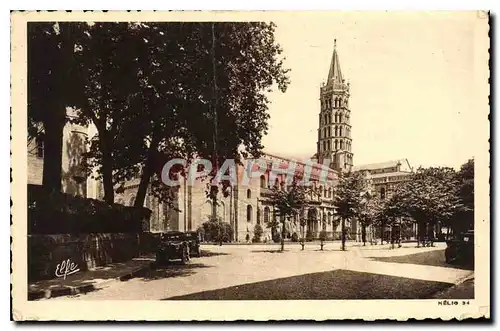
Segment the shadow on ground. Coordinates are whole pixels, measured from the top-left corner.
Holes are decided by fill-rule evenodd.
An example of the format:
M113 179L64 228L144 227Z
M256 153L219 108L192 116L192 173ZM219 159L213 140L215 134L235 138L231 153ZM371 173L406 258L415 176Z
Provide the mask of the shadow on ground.
M259 250L253 250L250 252L255 253L282 253L287 252L290 250L286 250L282 251L278 248L276 249Z
M229 255L231 254L220 252L216 252L205 250L201 250L201 257L211 257L216 256Z
M196 273L198 269L212 268L210 266L192 261L189 263L184 265L181 261L172 261L167 265L157 265L153 268L144 271L138 278L144 281L149 281L168 278L181 277L187 277Z
M235 286L216 290L196 293L163 299L167 300L321 300L344 299L423 299L430 298L437 293L448 289L453 284L440 282L428 281L345 270L334 270L334 271L315 273Z
M372 257L371 259L375 261L384 262L396 263L421 265L434 266L467 270L472 270L475 268L472 266L466 266L446 264L445 259L444 250L434 250L430 251L412 254L399 256L387 257Z

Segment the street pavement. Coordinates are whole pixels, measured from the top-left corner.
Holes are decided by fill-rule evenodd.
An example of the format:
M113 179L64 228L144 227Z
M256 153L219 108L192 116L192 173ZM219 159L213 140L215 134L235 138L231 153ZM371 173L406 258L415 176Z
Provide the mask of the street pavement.
M416 248L414 243L404 244L402 248L390 249L389 245L362 246L358 244L348 246L348 251L340 251L340 243L326 243L322 252L318 244L309 243L303 252L299 244L286 245L283 253L278 252L280 245L202 245L204 256L192 259L188 266L173 262L173 264L166 267L159 267L137 277L124 282L111 282L98 291L73 296L53 298L49 300L157 300L224 288L294 276L337 270L344 270L381 275L401 277L419 280L454 284L473 275L473 271L432 265L385 262L376 259L395 257L427 252L442 251L446 247L438 242L435 247Z

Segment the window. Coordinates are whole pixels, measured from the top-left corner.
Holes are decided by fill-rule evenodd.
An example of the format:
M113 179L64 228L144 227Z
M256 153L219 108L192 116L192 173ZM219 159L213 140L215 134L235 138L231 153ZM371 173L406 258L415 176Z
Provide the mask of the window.
M249 189L247 189L247 199L251 199L251 190Z
M260 186L261 188L265 188L267 187L266 178L264 175L261 175L260 178Z
M323 186L320 186L319 189L319 195L321 196L323 193Z
M247 205L247 222L252 222L252 207L251 205Z
M328 151L329 150L331 150L331 144L329 139L327 142Z
M332 188L329 188L328 193L328 197L331 198L332 198Z
M323 141L323 151L326 151L326 141Z
M340 150L343 150L344 147L343 142L344 141L340 140Z
M271 220L269 218L270 214L270 210L269 207L266 206L264 209L264 222L267 223Z
M36 141L36 156L39 158L43 158L44 156L44 142L42 138L37 138Z
M342 127L340 127L339 130L339 135L342 136Z
M338 142L339 141L335 140L335 150L338 150Z
M328 127L327 132L328 130L328 137L332 136L331 135L331 127Z

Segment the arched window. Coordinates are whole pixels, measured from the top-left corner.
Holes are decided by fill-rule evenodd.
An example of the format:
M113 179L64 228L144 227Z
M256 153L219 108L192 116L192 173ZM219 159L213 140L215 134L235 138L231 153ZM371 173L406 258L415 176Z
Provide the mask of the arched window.
M247 189L247 199L251 199L251 190L249 189Z
M335 140L335 150L338 150L338 142L339 141Z
M133 206L135 201L135 196L132 195L129 199L129 204L127 205L132 206Z
M331 137L331 128L329 125L328 130L328 137Z
M323 151L326 151L326 141L323 141Z
M323 193L323 186L320 186L319 189L319 195L322 195Z
M343 131L341 126L339 129L339 135L342 136L343 135L342 132Z
M247 205L247 222L252 222L252 207L251 205Z
M326 138L326 128L327 127L323 128L323 138Z
M343 121L343 115L341 112L339 115L339 122L342 123Z
M328 124L331 124L331 114L328 114Z
M328 151L329 150L331 150L331 144L329 139L327 142Z
M343 150L344 147L343 142L344 141L340 140L340 150Z
M338 136L338 128L339 127L335 126L335 136Z
M260 178L260 187L263 188L267 188L266 178L265 175L261 175Z

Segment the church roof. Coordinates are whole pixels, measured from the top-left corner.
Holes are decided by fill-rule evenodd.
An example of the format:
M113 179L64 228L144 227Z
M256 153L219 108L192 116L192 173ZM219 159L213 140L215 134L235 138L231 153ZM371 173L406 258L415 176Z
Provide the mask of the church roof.
M336 39L334 43L334 48L330 66L328 77L327 84L335 83L339 84L343 82L343 77L341 71L338 53L336 49Z
M406 159L398 159L400 160L395 160L384 162L361 165L353 167L354 172L355 171L366 170L371 170L387 168L394 167L398 166L398 164L404 164L408 162Z

